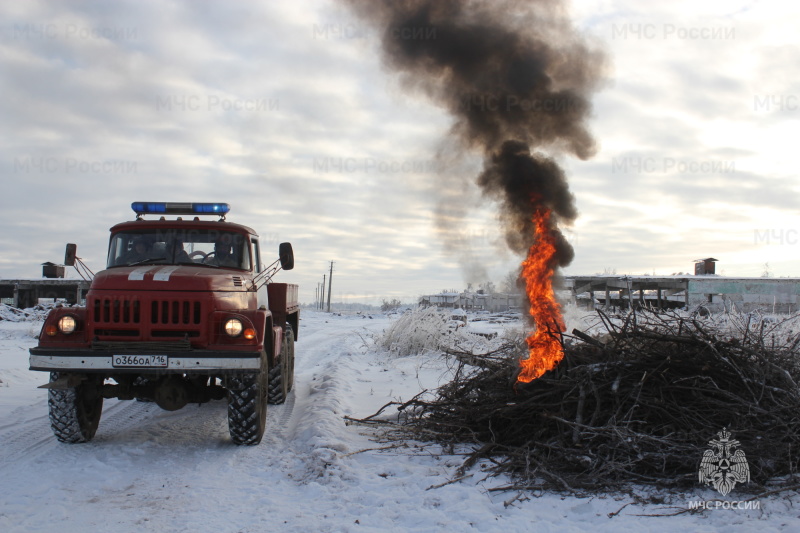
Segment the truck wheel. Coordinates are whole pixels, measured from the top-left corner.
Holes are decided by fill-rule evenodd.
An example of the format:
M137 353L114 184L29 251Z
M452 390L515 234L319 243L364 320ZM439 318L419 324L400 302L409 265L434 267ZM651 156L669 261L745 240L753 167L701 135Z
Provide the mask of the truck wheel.
M272 404L280 404L284 403L289 391L291 390L293 378L293 357L294 339L292 329L287 324L283 337L282 345L278 363L271 367L269 373L269 392L268 401Z
M102 411L103 399L95 381L85 381L79 385L65 390L59 390L49 389L48 396L49 416L53 432L59 441L67 443L77 443L88 442L94 437L98 427ZM58 372L52 372L50 376L50 383L58 380L60 376Z
M256 374L247 374L230 378L228 393L228 420L229 432L234 443L238 445L257 445L261 440L265 431L266 419L266 371Z

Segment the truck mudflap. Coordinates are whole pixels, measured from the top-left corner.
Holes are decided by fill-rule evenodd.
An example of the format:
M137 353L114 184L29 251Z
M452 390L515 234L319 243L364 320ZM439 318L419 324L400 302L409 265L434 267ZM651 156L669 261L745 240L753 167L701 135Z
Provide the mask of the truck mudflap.
M150 352L128 353L101 352L94 350L30 348L29 370L46 371L94 373L156 373L171 374L212 373L216 374L237 373L244 371L258 371L261 367L260 352L202 350L195 350L184 352L166 352L156 353Z

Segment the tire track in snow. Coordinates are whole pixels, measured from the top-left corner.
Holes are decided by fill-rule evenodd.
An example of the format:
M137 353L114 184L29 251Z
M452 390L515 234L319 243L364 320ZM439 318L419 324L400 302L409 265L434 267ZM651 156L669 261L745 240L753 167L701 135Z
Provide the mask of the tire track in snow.
M278 441L283 441L290 440L293 426L294 411L296 400L296 384L288 395L285 402L280 405L269 405L267 411L267 424L265 434L265 439L268 439L270 443L274 443Z
M308 329L314 326L303 325L302 335L296 345L295 380L293 388L283 405L269 405L267 416L267 426L265 437L268 446L281 443L285 446L294 445L297 437L297 427L301 420L312 410L316 408L315 399L310 397L315 390L316 370L320 367L329 368L341 350L345 349L345 342L353 338L353 329L343 329L333 334L326 328L316 331Z
M173 449L180 446L197 447L212 447L229 443L227 427L227 404L223 401L213 401L199 405L190 404L177 411L169 411L163 410L155 404L149 404L150 408L148 415L133 427L125 428L109 438L117 444L162 447Z
M301 337L297 342L296 351L295 384L285 403L268 407L266 432L261 444L253 448L244 447L236 456L235 468L250 472L271 472L267 476L277 475L283 479L291 479L304 483L321 475L331 475L335 469L326 472L328 466L347 450L338 433L344 427L342 403L350 386L348 380L352 377L350 364L345 363L346 368L340 368L343 362L357 355L361 347L361 338L353 332L364 331L365 321L345 322L342 328L333 329L326 327L314 328L314 322L328 318L323 315L317 319L304 321ZM228 465L220 468L232 468Z
M48 422L47 425L40 426L36 425L27 426L14 431L5 433L0 435L3 445L0 449L0 472L14 465L19 461L23 459L28 461L42 453L56 443Z
M343 417L347 412L354 381L360 372L360 366L365 364L371 357L363 355L364 337L384 327L386 323L361 319L347 320L340 321L340 327L332 329L321 324L318 330L307 331L297 346L298 368L295 373L300 378L295 388L296 404L295 414L286 433L294 452L299 460L296 465L287 475L304 482L326 480L331 481L342 477L349 468L342 461L342 457L352 451ZM328 321L326 316L316 316L306 328L312 329L317 321Z
M4 438L6 430L10 430L21 425L19 420L15 420L15 421L4 425L0 425L0 438ZM39 424L43 420L48 420L49 416L45 413L44 415L28 419L26 419L24 423Z
M86 443L70 445L59 443L53 434L50 425L46 402L41 405L35 406L38 412L42 407L46 413L29 418L19 419L13 423L3 426L3 430L0 434L0 441L4 442L0 450L0 469L13 465L21 460L30 461L48 451L58 449L65 452L71 448L79 449L92 443ZM146 406L140 405L127 405L135 402L114 402L108 405L108 400L103 410L96 440L103 441L109 432L118 431L137 424L146 412Z

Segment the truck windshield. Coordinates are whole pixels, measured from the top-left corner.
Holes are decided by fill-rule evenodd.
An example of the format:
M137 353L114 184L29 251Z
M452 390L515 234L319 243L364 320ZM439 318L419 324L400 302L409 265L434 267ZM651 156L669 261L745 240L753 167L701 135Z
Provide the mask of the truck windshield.
M107 268L150 264L193 265L201 265L213 268L230 268L250 270L249 236L228 231L187 229L151 229L117 233L112 236L109 248Z

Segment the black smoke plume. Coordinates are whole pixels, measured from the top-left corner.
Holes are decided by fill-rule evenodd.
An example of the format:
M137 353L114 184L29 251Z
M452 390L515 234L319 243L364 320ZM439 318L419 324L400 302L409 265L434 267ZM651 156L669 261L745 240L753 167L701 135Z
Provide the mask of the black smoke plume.
M604 55L585 41L569 21L562 1L464 0L346 0L353 10L381 33L384 63L401 76L401 84L408 90L423 93L455 117L451 132L462 149L481 152L485 167L476 180L484 195L499 202L507 245L515 252L525 252L536 242L531 219L537 208L552 210L551 225L559 243L557 265L566 266L573 258L573 250L558 230L558 223L571 223L577 216L577 210L564 173L552 157L567 153L585 160L593 155L597 147L585 124L591 112L589 95L598 88L604 69Z

